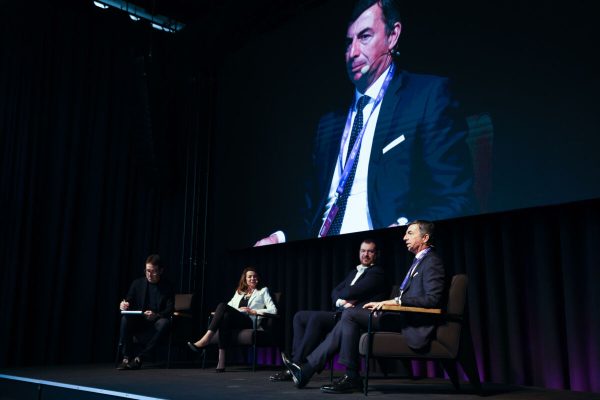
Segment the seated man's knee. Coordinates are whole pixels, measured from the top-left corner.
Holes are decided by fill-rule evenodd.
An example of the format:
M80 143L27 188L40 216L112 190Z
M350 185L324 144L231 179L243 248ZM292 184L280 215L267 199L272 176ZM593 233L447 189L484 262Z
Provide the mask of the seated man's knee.
M294 314L293 323L295 325L305 325L307 320L310 316L310 311L302 310L300 311L299 311Z
M159 318L155 323L155 329L158 331L163 331L169 329L171 322L172 321L168 318Z
M364 310L359 308L359 309L355 308L345 309L341 316L341 321L349 322L352 321L352 322L356 321L358 316L363 313Z

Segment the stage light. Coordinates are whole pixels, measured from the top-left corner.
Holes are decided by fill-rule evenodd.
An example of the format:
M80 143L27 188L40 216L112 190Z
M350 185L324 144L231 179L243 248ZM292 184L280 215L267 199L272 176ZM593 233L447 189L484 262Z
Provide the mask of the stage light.
M102 9L108 9L109 7L109 6L102 3L98 1L93 1L94 5Z
M93 4L103 9L111 7L127 12L132 20L137 21L141 19L149 21L152 27L159 30L172 33L178 32L185 27L185 24L165 16L152 14L141 7L123 0L94 0Z

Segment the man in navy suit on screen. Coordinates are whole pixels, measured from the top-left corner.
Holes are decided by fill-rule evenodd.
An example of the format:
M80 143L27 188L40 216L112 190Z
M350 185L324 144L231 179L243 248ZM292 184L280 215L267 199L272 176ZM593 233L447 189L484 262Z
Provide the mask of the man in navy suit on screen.
M410 73L399 68L397 48L402 26L396 1L391 0L359 0L354 8L347 31L345 56L347 73L355 88L355 94L349 109L327 114L320 120L313 153L311 184L306 196L307 204L303 227L276 232L256 242L257 246L283 242L287 237L320 237L401 225L415 219L439 220L470 214L474 211L473 192L473 174L469 151L466 141L467 132L465 119L459 112L457 102L451 97L448 79L435 76Z

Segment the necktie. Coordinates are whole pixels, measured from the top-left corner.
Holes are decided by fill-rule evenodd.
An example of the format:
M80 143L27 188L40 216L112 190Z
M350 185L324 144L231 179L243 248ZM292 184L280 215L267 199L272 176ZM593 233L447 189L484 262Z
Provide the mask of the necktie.
M415 257L409 269L407 274L404 279L400 287L401 292L405 290L408 283L414 271L414 270L420 259L416 257Z
M353 183L355 176L358 163L358 159L360 152L360 147L356 157L356 158L347 179L342 192L337 201L338 211L326 236L338 235L341 229L348 199ZM357 103L357 113L354 120L350 136L346 157L346 163L359 134L362 130L363 124L363 110L370 99L369 96L362 96Z

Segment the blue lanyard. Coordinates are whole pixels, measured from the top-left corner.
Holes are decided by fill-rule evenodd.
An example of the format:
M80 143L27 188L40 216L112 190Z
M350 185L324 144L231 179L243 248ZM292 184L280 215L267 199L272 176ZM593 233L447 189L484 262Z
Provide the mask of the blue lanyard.
M369 121L375 110L381 102L393 77L395 65L392 63L382 86L379 91L369 115L363 124L363 126L349 155L345 165L335 194L336 198L334 203L330 209L319 233L319 237L326 236L339 209L337 203L340 196L344 191L344 187L354 164L357 160L363 136ZM353 104L349 112L343 134L340 154L343 154L343 149L351 130L352 112ZM346 188L347 191L352 188Z

